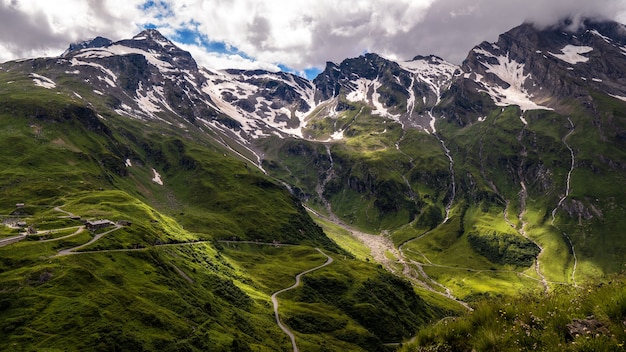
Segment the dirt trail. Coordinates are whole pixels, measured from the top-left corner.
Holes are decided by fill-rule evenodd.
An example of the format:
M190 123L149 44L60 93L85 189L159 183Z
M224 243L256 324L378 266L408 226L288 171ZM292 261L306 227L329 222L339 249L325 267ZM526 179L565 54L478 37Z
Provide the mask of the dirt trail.
M93 238L89 241L83 244L76 247L71 248L59 251L55 256L62 256L76 254L80 253L75 251L88 246L97 241L102 237L106 235L123 227L123 226L118 225L114 225L116 226L112 229L108 231L98 234Z
M77 230L73 233L62 237L43 240L38 241L38 243L49 242L57 241L69 238L77 235L81 233L85 230L85 226L83 225L84 226L79 226L59 229L47 231L39 231L38 234L41 233L53 232L60 231L72 228L76 228Z
M76 215L70 212L66 211L62 209L61 210L61 206L56 206L54 209L55 211L63 213L67 215L66 218L76 217Z
M301 282L301 277L306 274L320 269L326 266L331 264L333 262L333 258L329 256L320 249L319 248L315 248L318 252L325 256L326 256L327 260L324 264L304 271L300 273L295 276L295 283L291 286L284 289L278 291L272 294L271 299L274 309L275 318L278 325L285 334L287 334L291 341L294 352L298 352L299 351L296 343L294 334L290 331L288 327L283 324L280 319L278 310L279 308L279 303L277 297L278 294L297 288Z
M190 277L181 269L177 266L175 264L171 263L172 266L176 272L190 284L194 284L194 280Z
M432 231L428 231L423 234L415 238L398 245L399 258L402 258L401 264L403 265L403 275L413 282L418 284L428 290L455 301L462 305L469 311L474 311L466 302L462 301L453 295L452 290L429 276L425 271L423 267L426 266L437 266L427 257L423 253L408 249L408 251L422 256L427 263L422 263L409 259L407 265L405 257L403 247L412 242L420 239L429 234ZM438 287L444 290L444 293L434 287ZM414 266L418 270L412 269L410 265Z

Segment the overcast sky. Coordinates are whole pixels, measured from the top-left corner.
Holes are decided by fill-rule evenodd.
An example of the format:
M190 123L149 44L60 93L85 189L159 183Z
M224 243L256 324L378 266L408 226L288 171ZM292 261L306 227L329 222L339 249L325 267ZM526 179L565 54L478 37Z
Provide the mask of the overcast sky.
M471 48L483 41L495 41L498 35L526 21L545 26L567 16L600 17L626 23L626 0L336 0L167 0L161 1L131 0L0 0L0 62L20 58L60 55L70 43L102 36L115 41L130 38L145 28L157 28L166 36L191 53L201 65L214 68L261 68L275 70L282 69L312 76L325 66L326 61L341 62L344 58L355 57L367 52L373 52L398 60L407 60L417 55L435 54L453 63L460 64Z

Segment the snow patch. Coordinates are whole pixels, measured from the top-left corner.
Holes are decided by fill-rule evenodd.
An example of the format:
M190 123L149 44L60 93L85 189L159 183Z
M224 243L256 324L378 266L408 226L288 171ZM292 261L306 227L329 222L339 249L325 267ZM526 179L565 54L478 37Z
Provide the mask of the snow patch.
M29 74L33 79L35 85L38 86L48 89L52 89L56 87L56 83L50 79L46 77L33 73Z
M482 55L487 57L491 57L495 58L496 56L490 52L481 48L478 47L471 50L477 54Z
M591 33L602 38L606 42L610 44L611 44L612 39L608 37L603 35L596 30L595 29L590 31Z
M402 68L414 74L414 79L415 79L428 85L437 98L435 105L439 104L441 96L441 89L447 86L449 86L453 79L455 71L460 67L435 57L435 63L422 59L398 63ZM424 104L426 104L426 96L422 97ZM485 51L485 55L493 56L493 55Z
M332 134L330 137L333 140L340 140L344 138L344 132L343 130L339 130Z
M531 100L532 96L528 93L524 87L525 82L533 77L529 74L524 75L525 65L509 58L508 52L506 56L498 56L498 64L480 63L487 69L486 72L494 74L509 85L506 89L502 87L484 82L484 77L478 74L475 81L483 83L484 91L488 93L492 98L497 106L501 106L518 105L522 111L538 109L551 110L550 108L539 105Z
M104 95L104 93L98 90L93 90L94 93L100 95Z
M526 119L525 119L523 115L520 115L520 119L521 121L524 125L528 125L528 123Z
M81 65L82 66L90 66L98 69L107 75L107 77L103 77L97 76L101 81L105 81L108 85L112 87L116 87L117 76L110 70L101 65L96 63L83 61L73 58L69 63L73 66Z
M430 120L430 126L433 134L437 132L435 126L436 120L434 116L431 111L427 112L429 113L431 119Z
M153 167L152 170L154 175L152 179L152 181L160 185L163 185L162 178L161 180L161 176Z
M112 81L109 77L105 77L100 76L96 77L101 81L103 81L108 84L108 85L112 87L116 87L116 85L114 81Z
M549 52L549 54L561 60L574 65L579 63L583 63L587 62L590 58L580 55L593 51L593 48L588 46L581 46L567 45L561 49L562 54L557 54Z
M625 96L621 96L617 95L609 94L610 96L623 101L626 102L626 98Z
M151 113L157 112L161 112L163 110L154 102L159 102L159 99L156 98L153 91L149 91L144 95L142 93L143 89L141 81L136 91L136 96L135 100L141 110Z
M377 90L383 85L376 79L373 83L372 103L376 109L372 111L372 114L378 115L390 118L397 122L400 118L399 114L395 115L390 113L386 107L385 108L381 102L380 104L380 95Z
M373 83L371 80L361 78L351 83L353 83L356 86L355 89L346 95L346 99L350 101L350 102L354 102L367 101L368 93L371 90Z

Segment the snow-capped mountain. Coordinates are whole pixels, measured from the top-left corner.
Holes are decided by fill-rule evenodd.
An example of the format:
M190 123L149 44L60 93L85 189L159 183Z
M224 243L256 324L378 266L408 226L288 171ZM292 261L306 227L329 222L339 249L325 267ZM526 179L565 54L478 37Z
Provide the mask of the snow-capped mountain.
M199 68L189 53L180 49L155 30L145 30L131 39L115 42L99 37L93 40L71 45L61 57L48 60L48 77L42 74L38 81L49 85L62 76L72 75L92 86L95 94L106 96L115 112L128 117L149 120L162 120L172 124L200 123L204 127L220 130L244 144L259 138L273 135L312 138L306 127L310 120L333 117L346 108L345 102L363 102L382 118L401 122L408 127L415 127L428 130L433 121L425 112L433 108L459 71L458 67L433 56L416 58L406 62L397 62L372 54L346 60L338 65L332 63L313 81L288 73L281 72L230 70L215 70L208 68Z
M198 72L198 68L195 61L188 52L181 50L155 30L145 30L130 40L123 40L112 44L102 40L103 46L90 46L74 50L70 49L56 61L58 65L66 67L65 73L79 76L94 87L94 93L104 95L114 99L113 107L120 115L143 119L164 119L163 113L171 114L189 121L199 118L210 120L219 116L219 112L215 109L212 101L205 95L199 93L197 88L202 86L204 79Z
M586 19L574 33L568 30L572 22L566 21L547 29L538 29L530 24L523 24L501 35L496 43L484 42L472 49L462 66L463 74L462 80L469 80L478 92L486 92L497 106L519 105L522 111L537 109L556 109L565 111L568 105L567 99L591 102L591 92L606 94L622 100L626 100L626 37L626 28L621 24L613 22L598 22Z
M538 109L567 109L567 99L591 101L591 91L603 93L620 100L626 100L626 31L623 25L613 22L595 22L587 20L575 33L565 29L569 23L540 30L529 24L523 24L501 35L496 43L484 42L473 48L461 67L434 56L417 56L411 61L395 61L373 54L347 59L338 64L328 62L324 71L311 81L289 73L199 68L190 54L179 48L155 30L145 30L131 39L115 42L99 37L94 40L73 44L58 58L28 60L12 63L30 70L34 83L49 88L55 87L58 80L74 79L90 85L94 94L102 96L117 114L144 120L159 120L174 126L208 129L227 137L253 151L256 139L273 136L328 140L343 138L341 127L334 123L331 131L320 134L315 132L314 122L326 119L337 120L350 110L365 108L367 112L383 121L399 122L404 128L414 128L434 133L438 120L449 118L468 123L481 121L492 107L516 105L523 111Z
M305 125L305 118L315 107L314 95L315 89L313 83L296 75L280 72L233 70L218 70L203 69L201 72L207 80L206 84L202 86L202 91L212 97L221 111L240 123L242 132L250 138L257 138L271 134L277 134L283 136L297 136L302 137L302 129Z
M363 102L371 108L373 114L402 123L404 126L432 130L430 114L427 118L425 113L439 103L442 93L448 89L456 74L460 72L458 67L434 56L423 57L419 55L410 61L398 62L381 57L375 54L367 54L361 57L345 60L340 64L328 63L326 68L314 81L317 88L316 101L326 101L340 97L352 103ZM347 108L341 101L334 105L335 109L331 111L331 115Z

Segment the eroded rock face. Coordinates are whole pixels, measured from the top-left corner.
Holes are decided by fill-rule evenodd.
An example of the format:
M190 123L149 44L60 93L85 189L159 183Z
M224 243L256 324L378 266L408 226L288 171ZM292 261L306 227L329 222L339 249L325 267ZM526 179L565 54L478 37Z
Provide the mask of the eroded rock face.
M575 218L581 218L585 220L590 220L593 216L588 208L584 204L584 203L578 200L574 199L569 199L563 203L563 207L570 217Z

